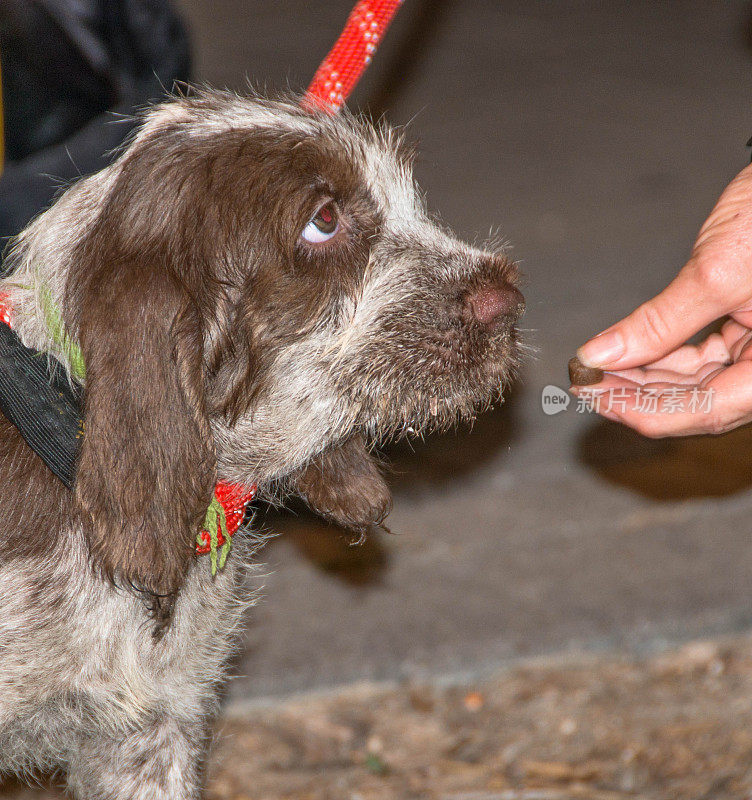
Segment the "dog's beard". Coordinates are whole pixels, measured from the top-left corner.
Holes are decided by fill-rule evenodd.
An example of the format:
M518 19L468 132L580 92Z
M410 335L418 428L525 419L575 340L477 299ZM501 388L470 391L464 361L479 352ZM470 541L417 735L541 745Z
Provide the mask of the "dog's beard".
M409 346L404 342L381 345L363 353L356 370L359 374L357 380L344 379L349 388L343 391L348 406L356 411L355 425L374 441L446 431L461 422L474 420L477 415L502 402L504 392L516 377L520 364L520 347L517 330L511 327L490 336L466 336L460 348L439 342L432 333L425 336L416 335Z

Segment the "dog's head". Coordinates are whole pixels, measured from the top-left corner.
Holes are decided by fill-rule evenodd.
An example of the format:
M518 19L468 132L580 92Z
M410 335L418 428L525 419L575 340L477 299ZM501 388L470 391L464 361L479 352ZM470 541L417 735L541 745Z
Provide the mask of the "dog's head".
M265 486L284 478L326 450L359 433L372 441L406 431L444 426L497 398L518 362L515 323L523 308L515 266L502 255L462 244L428 217L411 175L410 159L392 134L345 116L310 115L291 103L206 94L153 108L132 144L109 170L74 187L61 199L58 217L77 230L68 254L62 295L65 321L82 348L87 370L85 432L75 493L92 520L91 548L105 567L158 594L173 591L183 576L216 478Z

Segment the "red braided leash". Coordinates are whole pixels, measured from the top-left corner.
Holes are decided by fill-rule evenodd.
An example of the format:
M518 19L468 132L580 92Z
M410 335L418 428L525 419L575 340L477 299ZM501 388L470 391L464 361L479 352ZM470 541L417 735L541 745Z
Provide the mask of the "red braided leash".
M360 0L353 9L338 40L317 71L302 101L303 107L317 107L334 113L341 107L370 63L377 47L403 0Z

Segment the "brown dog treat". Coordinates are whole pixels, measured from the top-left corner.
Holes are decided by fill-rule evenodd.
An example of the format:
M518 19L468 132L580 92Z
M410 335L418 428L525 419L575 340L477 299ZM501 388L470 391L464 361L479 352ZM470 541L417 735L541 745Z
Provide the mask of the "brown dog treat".
M588 367L583 364L577 356L569 360L568 364L569 376L572 385L577 385L584 386L598 383L603 380L604 374L602 369Z

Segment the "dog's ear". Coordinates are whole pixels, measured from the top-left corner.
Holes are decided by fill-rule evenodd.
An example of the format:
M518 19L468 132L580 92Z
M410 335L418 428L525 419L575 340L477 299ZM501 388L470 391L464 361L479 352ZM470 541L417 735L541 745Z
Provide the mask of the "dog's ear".
M311 462L294 481L294 488L312 510L329 520L362 535L366 533L370 527L381 524L391 509L391 494L374 458L368 451L361 436L354 436L342 445L326 452Z
M77 470L75 496L82 509L92 558L105 575L119 584L129 585L150 596L156 609L170 607L169 597L179 589L195 549L195 538L211 500L215 482L216 462L209 422L206 415L203 382L203 324L198 291L176 267L168 254L146 248L129 255L109 247L99 252L91 245L82 257L87 261L69 281L67 305L71 310L86 369L84 435Z

